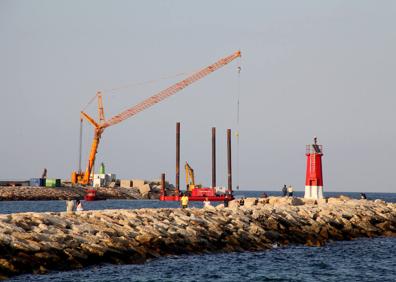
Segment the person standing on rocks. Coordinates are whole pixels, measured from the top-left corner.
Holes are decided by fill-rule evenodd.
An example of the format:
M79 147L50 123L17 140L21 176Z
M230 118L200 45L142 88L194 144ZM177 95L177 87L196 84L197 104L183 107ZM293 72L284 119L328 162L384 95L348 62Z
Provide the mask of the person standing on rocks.
M80 200L77 200L76 203L76 211L83 211L83 209L84 211L83 206Z
M290 184L289 187L287 189L288 197L292 197L293 195L293 188Z
M74 208L74 200L73 200L69 198L66 202L66 211L69 213L73 212Z
M207 197L206 197L204 201L203 202L203 207L205 208L211 206L211 204Z
M188 204L189 200L187 195L185 194L184 193L181 199L181 205L183 209L188 207Z
M286 184L285 184L282 189L283 197L286 197L287 195L288 190Z
M228 207L229 205L229 200L226 198L224 198L224 207Z

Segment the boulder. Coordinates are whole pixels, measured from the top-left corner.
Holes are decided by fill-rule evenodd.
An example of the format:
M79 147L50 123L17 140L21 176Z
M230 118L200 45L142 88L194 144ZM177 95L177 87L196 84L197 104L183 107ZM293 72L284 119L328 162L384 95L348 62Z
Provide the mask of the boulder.
M375 204L386 205L386 202L380 199L378 199L374 200L374 202Z
M327 201L328 203L329 204L339 204L345 202L339 198L331 197L330 198L329 197Z
M351 198L345 195L341 195L340 194L339 199L345 201L351 200Z
M302 199L305 204L308 205L314 205L318 204L317 200L313 199L308 199L304 198Z
M139 191L143 198L148 198L150 190L150 186L149 184L145 184L143 185L139 187L138 186Z
M258 199L256 198L248 198L244 199L244 206L248 207L255 206L258 204Z
M239 207L239 200L231 200L233 201L229 201L228 206L230 208L235 208Z
M269 201L267 202L271 205L287 205L288 203L288 197L269 197L268 199Z
M317 200L317 204L322 205L329 203L328 202L328 198L321 198L323 199L319 199Z
M293 197L290 199L289 197L289 204L293 206L300 206L305 204L305 203L301 198Z

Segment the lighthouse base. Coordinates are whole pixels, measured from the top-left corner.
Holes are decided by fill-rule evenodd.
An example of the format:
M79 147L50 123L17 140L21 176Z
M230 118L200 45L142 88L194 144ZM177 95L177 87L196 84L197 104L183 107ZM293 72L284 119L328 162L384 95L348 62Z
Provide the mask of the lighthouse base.
M323 186L305 186L305 194L304 198L309 199L322 199L323 197Z

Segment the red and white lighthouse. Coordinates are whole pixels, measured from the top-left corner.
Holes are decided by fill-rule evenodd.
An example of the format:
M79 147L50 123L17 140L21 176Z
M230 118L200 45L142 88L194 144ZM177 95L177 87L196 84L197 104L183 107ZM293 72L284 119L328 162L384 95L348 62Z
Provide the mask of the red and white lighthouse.
M314 143L306 146L307 165L306 170L306 175L305 194L304 198L311 199L319 199L323 198L323 185L322 164L322 160L323 150L322 145L317 144L317 137L314 138Z

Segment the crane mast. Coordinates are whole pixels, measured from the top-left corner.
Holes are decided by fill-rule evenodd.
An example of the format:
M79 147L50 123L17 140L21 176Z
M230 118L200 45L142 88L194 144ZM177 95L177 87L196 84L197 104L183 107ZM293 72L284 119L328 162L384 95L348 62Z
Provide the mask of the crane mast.
M144 100L133 107L129 108L107 120L105 120L101 93L97 91L98 105L98 111L99 119L97 122L85 112L81 111L81 116L93 125L94 129L94 136L91 147L88 163L84 173L73 171L72 174L71 180L73 184L78 183L84 185L88 185L90 181L90 177L94 164L100 140L105 128L119 123L158 103L182 90L186 87L224 66L241 56L241 52L237 51L230 55L217 61L213 64L204 68L181 81L180 81L152 96Z

